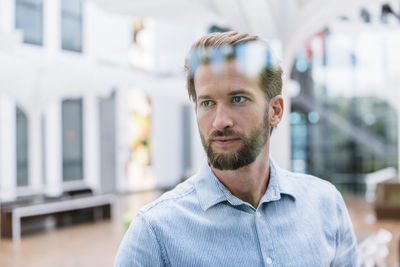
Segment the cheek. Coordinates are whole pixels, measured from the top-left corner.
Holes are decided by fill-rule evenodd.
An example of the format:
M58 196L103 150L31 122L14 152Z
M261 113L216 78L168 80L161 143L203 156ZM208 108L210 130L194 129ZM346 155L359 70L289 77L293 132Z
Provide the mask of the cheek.
M208 126L207 126L209 123L209 117L211 116L208 116L202 112L198 112L197 115L197 121L198 127L201 133L203 133L207 131Z
M264 119L264 111L260 110L262 109L252 108L254 109L241 110L243 111L237 112L236 116L237 120L236 121L238 125L248 125L246 126L252 125L256 125L259 121Z

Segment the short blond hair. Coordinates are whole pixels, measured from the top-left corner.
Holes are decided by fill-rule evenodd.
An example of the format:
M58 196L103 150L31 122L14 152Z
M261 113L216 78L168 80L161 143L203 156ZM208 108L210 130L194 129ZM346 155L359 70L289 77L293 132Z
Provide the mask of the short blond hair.
M257 36L246 33L242 33L234 31L211 33L204 36L192 45L190 54L197 49L212 47L219 48L228 45L235 46L239 44L250 42L259 41L265 42ZM275 95L280 95L282 91L282 69L278 64L273 66L267 66L262 69L259 74L259 84L268 100L272 99ZM197 97L196 96L194 81L194 66L191 67L187 59L185 65L185 69L187 77L187 86L189 98L195 102Z

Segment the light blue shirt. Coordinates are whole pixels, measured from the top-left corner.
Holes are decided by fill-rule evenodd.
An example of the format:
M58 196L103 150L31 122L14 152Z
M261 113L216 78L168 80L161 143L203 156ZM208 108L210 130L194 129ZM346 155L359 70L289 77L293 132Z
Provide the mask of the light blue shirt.
M198 173L179 185L171 191L164 194L157 200L141 209L125 234L115 261L115 266L252 266L341 266L358 266L355 234L343 198L333 185L323 180L309 175L292 173L279 168L270 160L270 178L267 190L256 209L248 203L237 198L219 181L205 161Z

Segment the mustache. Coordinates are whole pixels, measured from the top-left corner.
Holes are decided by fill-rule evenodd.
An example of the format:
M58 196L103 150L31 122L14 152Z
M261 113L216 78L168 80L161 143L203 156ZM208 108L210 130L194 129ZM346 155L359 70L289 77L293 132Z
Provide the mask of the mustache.
M216 137L229 137L233 136L237 137L242 138L242 136L231 129L227 128L228 129L223 129L222 131L218 130L214 131L211 135L210 133L209 139L212 139Z

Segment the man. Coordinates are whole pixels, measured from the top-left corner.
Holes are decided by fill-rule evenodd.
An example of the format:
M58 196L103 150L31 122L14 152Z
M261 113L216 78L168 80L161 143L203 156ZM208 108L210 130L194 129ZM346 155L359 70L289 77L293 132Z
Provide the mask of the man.
M235 32L207 34L194 44L186 64L189 96L194 102L200 135L207 157L198 173L140 210L123 239L115 262L115 266L357 266L356 241L349 216L340 193L328 182L308 175L292 173L281 169L269 158L270 136L272 130L281 120L284 108L281 93L282 84L281 71L267 44L259 40L257 36Z

